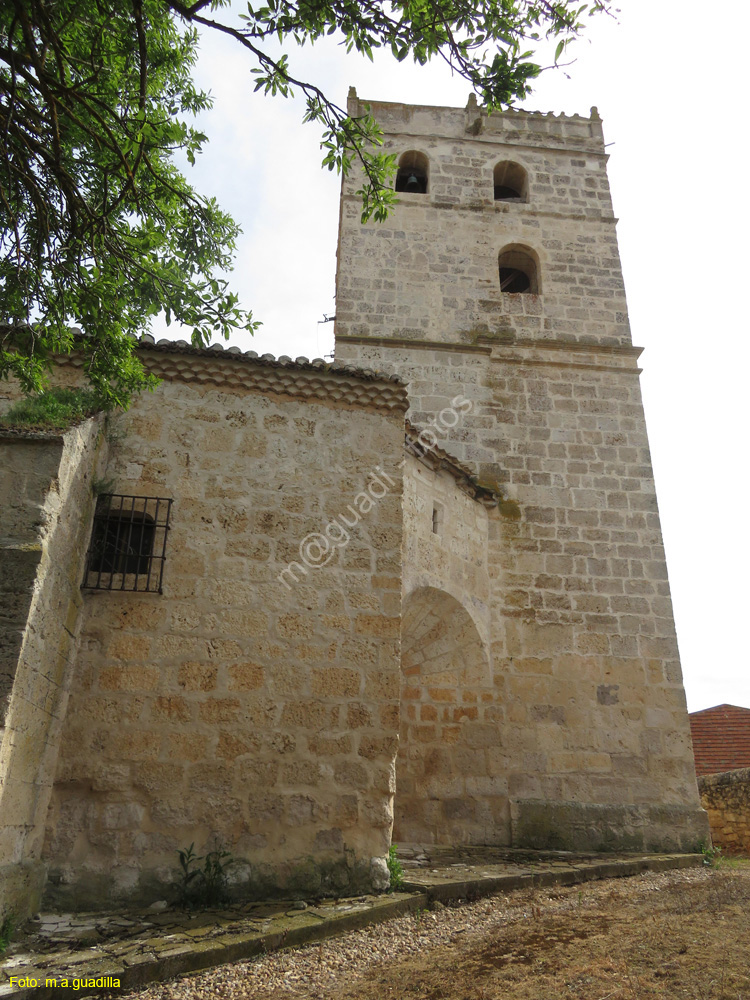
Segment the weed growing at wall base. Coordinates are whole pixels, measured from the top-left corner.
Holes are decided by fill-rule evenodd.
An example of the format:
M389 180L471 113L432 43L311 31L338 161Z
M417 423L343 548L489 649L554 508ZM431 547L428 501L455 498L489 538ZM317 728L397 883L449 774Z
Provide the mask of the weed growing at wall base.
M0 923L0 956L3 955L11 941L15 925L14 914L7 914Z
M699 847L700 851L703 857L703 863L707 866L716 868L720 866L723 860L721 847L710 845L702 841Z
M197 856L194 851L194 842L187 849L178 851L178 855L181 872L177 887L179 904L187 908L208 908L225 902L227 898L227 869L235 860L230 853L217 847L203 856ZM201 861L205 863L199 867Z
M390 888L392 892L399 889L403 886L403 870L397 855L397 844L391 844L386 861L390 876Z

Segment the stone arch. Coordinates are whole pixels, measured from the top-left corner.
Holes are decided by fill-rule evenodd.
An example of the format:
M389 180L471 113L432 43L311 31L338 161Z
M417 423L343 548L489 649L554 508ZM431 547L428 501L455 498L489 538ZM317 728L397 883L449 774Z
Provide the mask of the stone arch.
M492 712L494 697L487 648L469 611L449 593L432 587L420 587L405 598L402 619L402 674L400 731L394 810L394 841L410 843L480 843L505 842L500 830L506 825L507 803L501 779L496 777L500 734Z
M500 290L507 293L516 293L539 294L541 290L538 255L530 248L519 244L511 244L506 246L500 251L498 259Z
M513 161L503 160L496 164L493 170L493 185L494 201L501 201L528 202L528 178L527 171L519 164Z
M395 185L395 191L419 194L427 193L429 180L429 160L424 153L414 150L410 150L403 153L399 159Z

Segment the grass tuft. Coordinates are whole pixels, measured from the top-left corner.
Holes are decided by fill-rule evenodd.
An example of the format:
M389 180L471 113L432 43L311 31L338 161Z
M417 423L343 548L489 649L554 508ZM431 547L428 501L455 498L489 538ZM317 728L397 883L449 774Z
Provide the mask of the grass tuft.
M102 407L97 394L89 390L64 388L51 388L41 393L18 400L0 420L1 426L23 429L64 430L99 411Z
M7 914L0 923L0 956L3 955L11 941L15 926L15 922L13 914Z
M398 891L403 885L403 870L397 855L397 845L391 844L386 861L390 875L390 887L391 891Z

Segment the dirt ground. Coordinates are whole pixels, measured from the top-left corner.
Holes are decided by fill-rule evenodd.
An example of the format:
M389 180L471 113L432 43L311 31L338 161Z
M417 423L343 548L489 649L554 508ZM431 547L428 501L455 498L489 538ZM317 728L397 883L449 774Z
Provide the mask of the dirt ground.
M725 863L717 869L697 868L587 883L576 887L527 890L457 906L434 908L299 949L276 952L250 962L240 962L167 983L155 984L130 996L135 1000L359 1000L651 1000L750 1000L750 861Z
M363 980L327 994L327 999L376 1000L419 998L426 1000L556 1000L570 996L582 1000L640 1000L646 998L713 1000L750 1000L750 865L715 871L708 880L691 884L676 882L650 892L639 891L639 883L626 880L609 882L607 892L594 894L576 889L526 896L524 916L464 940L460 934L450 945L429 951L426 955L384 968L372 968Z

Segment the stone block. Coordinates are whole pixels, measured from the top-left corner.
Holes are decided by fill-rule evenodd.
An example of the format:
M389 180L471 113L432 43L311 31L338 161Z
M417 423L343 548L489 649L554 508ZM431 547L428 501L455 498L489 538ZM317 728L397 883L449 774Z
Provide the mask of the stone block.
M115 633L110 641L107 650L107 654L111 659L143 662L149 660L151 641L148 636L125 633Z
M229 722L236 719L240 710L241 704L240 700L236 698L224 698L210 697L198 704L198 718L204 722L214 725Z
M259 664L248 662L233 664L228 667L229 678L229 691L252 691L262 688L264 684L264 668Z
M151 717L156 721L162 721L187 722L191 720L191 713L189 705L184 698L172 695L167 695L156 698L151 709Z
M209 741L206 735L194 732L184 733L177 733L171 732L166 737L166 756L180 761L195 762L204 758L208 752ZM217 749L217 756L227 756L229 755L220 753L221 743L221 737Z
M197 661L189 661L181 664L178 673L178 685L187 691L213 691L216 687L218 669L217 664Z
M358 696L361 692L362 681L358 671L341 667L331 667L314 670L312 674L312 695L323 697L344 697L349 698Z

